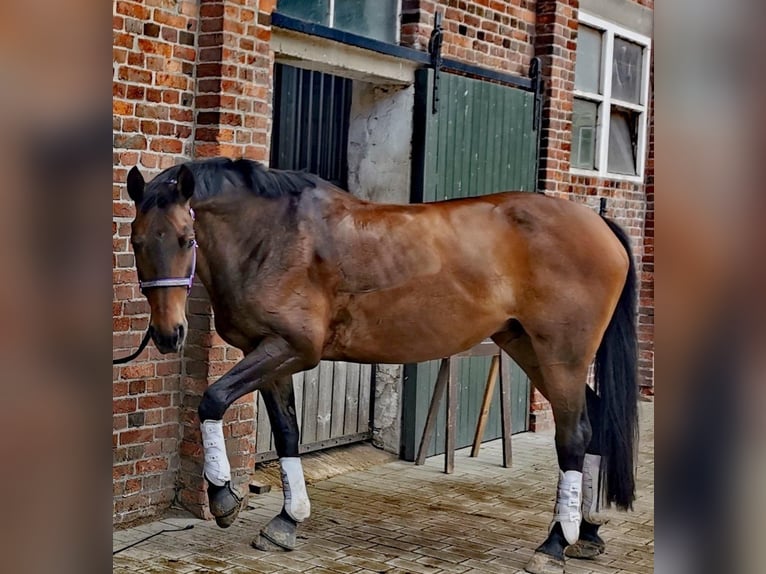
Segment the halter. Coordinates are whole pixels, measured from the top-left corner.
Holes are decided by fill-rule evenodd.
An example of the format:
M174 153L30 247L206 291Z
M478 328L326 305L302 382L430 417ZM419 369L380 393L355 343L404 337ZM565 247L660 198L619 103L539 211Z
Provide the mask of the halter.
M197 243L195 238L192 245L192 262L190 274L186 277L174 278L164 278L147 281L143 281L139 280L139 286L142 293L149 288L182 287L186 287L189 294L193 284L193 279L196 267L196 259ZM194 212L190 207L190 214L193 221L195 218Z

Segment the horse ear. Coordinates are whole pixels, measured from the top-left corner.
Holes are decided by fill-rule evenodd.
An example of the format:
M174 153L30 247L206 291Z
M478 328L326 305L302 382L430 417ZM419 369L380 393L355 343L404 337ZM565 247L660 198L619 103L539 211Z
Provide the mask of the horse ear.
M127 190L131 199L137 204L142 200L144 191L145 183L144 179L136 165L129 172L127 178Z
M193 174L185 165L181 165L177 177L178 182L177 187L182 198L186 201L190 200L194 192L195 182Z

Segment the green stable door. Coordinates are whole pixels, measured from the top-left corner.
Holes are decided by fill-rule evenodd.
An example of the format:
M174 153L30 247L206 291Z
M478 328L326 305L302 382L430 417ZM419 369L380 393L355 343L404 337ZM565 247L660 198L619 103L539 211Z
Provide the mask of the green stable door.
M434 70L424 69L417 72L414 126L412 202L428 202L481 195L510 190L535 191L537 178L538 133L534 128L534 94L525 90L442 72L438 80L438 102L434 113ZM439 366L439 360L405 366L402 405L402 433L401 456L406 460L415 460ZM459 360L456 429L456 449L472 444L490 364L490 358L467 358ZM512 362L512 432L527 431L530 383L528 377ZM500 385L496 385L484 437L484 441L499 438L501 434L499 393ZM442 401L435 432L428 451L429 456L444 453L445 411L446 399Z

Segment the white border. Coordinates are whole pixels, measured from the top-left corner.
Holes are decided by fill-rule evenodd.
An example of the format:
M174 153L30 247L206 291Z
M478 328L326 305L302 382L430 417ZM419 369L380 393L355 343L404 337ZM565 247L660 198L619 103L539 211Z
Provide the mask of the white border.
M595 170L588 170L570 167L570 173L574 175L640 183L644 182L646 158L648 119L649 80L651 56L651 39L613 23L581 11L578 18L580 23L598 29L603 33L601 70L600 71L602 96L575 90L574 96L600 103L597 127ZM637 162L637 176L607 172L607 159L609 135L609 124L608 117L613 103L618 106L633 110L639 113L638 137L636 154ZM642 83L639 105L613 100L611 94L613 44L615 36L622 38L643 46Z

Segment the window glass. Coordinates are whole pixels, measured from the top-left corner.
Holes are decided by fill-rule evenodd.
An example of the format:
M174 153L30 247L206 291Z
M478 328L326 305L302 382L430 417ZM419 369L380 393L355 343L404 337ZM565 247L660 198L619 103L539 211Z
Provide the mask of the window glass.
M586 26L580 25L578 34L577 45L575 79L575 88L581 90L596 93L601 93L600 70L601 70L602 42L602 33L596 29Z
M349 32L387 42L394 43L397 23L397 0L335 0L335 20L333 27Z
M636 175L636 161L637 125L638 114L631 111L617 109L613 108L610 115L608 158L608 172L629 175Z
M329 26L332 24L329 21L329 0L278 0L277 9L280 13L307 21Z
M640 104L640 93L642 77L642 63L643 50L640 45L615 37L613 51L612 82L612 98L636 104Z
M397 0L333 0L278 0L277 7L278 12L306 21L315 23L390 43L395 43L398 24ZM331 19L331 3L333 7Z
M596 130L598 107L596 103L585 100L575 99L573 109L573 119L571 161L573 167L584 169L594 169L596 152Z

